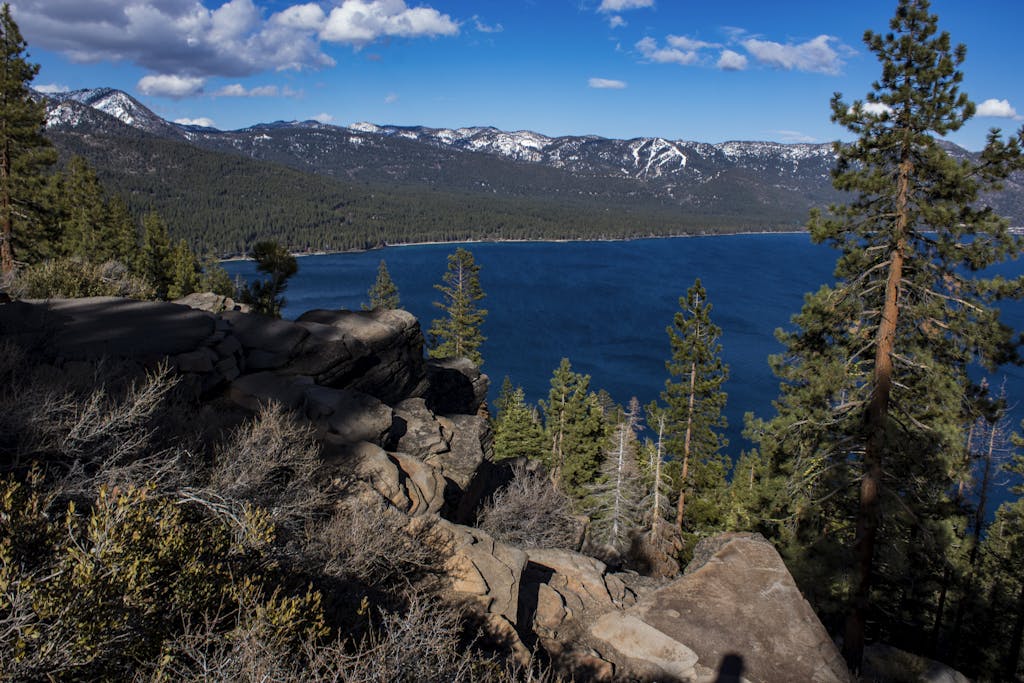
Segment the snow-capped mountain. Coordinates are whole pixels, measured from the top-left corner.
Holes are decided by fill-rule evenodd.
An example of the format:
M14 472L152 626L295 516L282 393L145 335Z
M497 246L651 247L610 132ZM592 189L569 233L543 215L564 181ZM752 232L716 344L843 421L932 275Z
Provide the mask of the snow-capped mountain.
M48 95L52 103L48 113L48 126L74 124L81 116L81 110L68 103L77 103L106 114L129 126L152 134L181 136L180 127L161 118L133 97L122 91L110 88L98 88L94 89L84 89Z
M350 182L418 187L565 203L575 201L627 211L674 212L714 216L717 223L802 225L811 206L819 206L840 198L830 185L834 154L831 144L789 144L761 141L730 141L716 144L652 137L618 140L591 135L551 137L531 131L504 131L491 127L437 128L382 125L364 122L342 127L312 121L272 122L231 132L166 122L128 94L107 87L51 96L48 123L52 131L79 134L100 129L111 136L130 129L215 152L236 154ZM1016 224L1024 224L1024 182L1009 182L1007 193L992 203ZM948 144L951 155L971 155L966 151Z

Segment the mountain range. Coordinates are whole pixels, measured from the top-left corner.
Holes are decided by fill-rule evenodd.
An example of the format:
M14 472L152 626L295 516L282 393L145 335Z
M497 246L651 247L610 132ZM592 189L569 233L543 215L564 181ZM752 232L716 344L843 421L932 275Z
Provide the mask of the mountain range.
M274 122L231 131L168 122L122 91L102 87L49 96L47 131L65 157L73 153L87 157L107 184L123 194L135 210L155 209L166 215L174 232L220 252L241 250L263 236L285 237L295 248L322 249L360 248L385 243L431 239L554 238L608 238L755 230L800 229L810 208L843 199L831 186L832 145L734 141L716 144L659 138L611 139L591 135L550 137L531 131L506 132L490 127L446 129L356 123L345 128L312 121ZM1015 225L1024 225L1024 176L1015 178L989 202ZM966 150L944 142L953 156L970 155ZM245 229L234 226L241 213L251 217Z

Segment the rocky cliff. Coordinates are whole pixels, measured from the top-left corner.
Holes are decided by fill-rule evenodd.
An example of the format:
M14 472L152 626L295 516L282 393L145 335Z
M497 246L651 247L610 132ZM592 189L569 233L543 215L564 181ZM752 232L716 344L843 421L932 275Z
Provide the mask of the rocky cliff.
M835 648L770 543L750 535L725 535L699 548L700 561L683 576L669 581L611 572L602 562L568 549L524 549L501 543L471 525L478 507L499 482L499 469L491 460L491 433L484 403L489 379L467 360L425 361L419 323L406 311L311 311L290 322L238 311L232 302L210 296L175 304L106 298L16 302L0 305L0 337L39 352L65 372L83 372L100 362L116 362L129 371L170 363L195 400L226 403L241 411L256 411L269 402L281 404L313 425L323 446L324 472L361 483L353 495L372 496L406 516L409 526L428 527L439 554L444 554L450 593L470 601L488 635L522 660L539 648L580 680L635 679L665 681L845 681L849 677Z

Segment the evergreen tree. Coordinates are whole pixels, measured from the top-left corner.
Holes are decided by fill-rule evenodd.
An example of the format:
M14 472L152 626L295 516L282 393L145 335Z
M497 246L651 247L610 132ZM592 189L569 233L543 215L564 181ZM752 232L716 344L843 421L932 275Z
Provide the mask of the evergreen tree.
M12 17L9 4L5 2L0 9L0 274L9 275L15 268L16 244L30 259L33 255L32 240L43 227L41 216L44 182L43 170L55 161L55 155L43 134L45 123L45 101L33 97L30 85L40 67L27 61L26 45Z
M180 298L197 291L200 282L199 273L199 265L195 256L184 239L180 239L171 254L171 266L172 280L168 288L167 298L172 300Z
M255 312L276 317L280 317L285 301L283 294L287 286L287 282L298 270L297 260L285 247L274 241L263 241L255 244L252 255L256 262L258 271L267 275L267 279L255 281L246 286L242 297L245 302L250 304Z
M535 409L526 404L523 390L519 387L512 388L510 382L508 388L504 387L498 402L500 409L494 424L494 457L495 461L523 458L540 461L545 452L545 441L543 432Z
M95 263L102 263L108 260L111 255L110 235L106 231L108 214L103 188L94 170L84 158L76 155L72 157L65 172L63 202L65 207L62 233L64 242L63 253Z
M139 255L138 242L138 236L135 222L124 200L119 196L114 196L107 203L105 220L107 227L106 231L109 247L109 257L135 270Z
M382 259L379 264L376 280L373 286L368 290L369 304L363 306L363 310L392 309L397 309L401 307L398 289L391 277L385 261Z
M208 255L203 261L202 270L202 274L200 280L200 290L206 292L212 292L224 296L233 297L237 295L235 284L228 273L212 255Z
M711 306L701 282L698 278L679 301L682 310L675 314L673 325L667 328L673 357L665 365L671 376L661 397L667 407L668 429L667 450L679 467L677 490L676 523L682 531L695 532L720 526L729 460L721 451L728 443L720 432L727 426L723 411L727 397L722 387L728 376L728 367L721 361L720 330L710 319ZM687 510L688 501L693 510Z
M813 212L808 226L814 240L838 247L837 283L807 297L795 332L779 336L787 351L771 363L783 382L777 418L759 427L762 452L789 475L796 524L791 529L795 543L832 562L818 578L818 587L848 587L844 654L853 669L860 666L870 608L877 599L894 605L898 595L877 596L876 567L885 566L888 574L915 573L921 586L949 546L951 475L963 457L963 415L971 383L966 371L973 361L990 368L1012 355L1010 330L1000 324L993 300L1021 291L1022 281L979 280L974 273L1017 253L1019 245L1000 218L977 201L980 192L994 189L1020 162L1020 140L1004 143L993 130L979 163L951 158L935 139L959 129L975 110L959 87L965 47L952 48L948 34L939 33L927 0L900 0L888 34L865 33L865 43L882 63L882 74L864 100L846 104L838 93L832 100L832 119L859 137L854 144L838 144L834 186L854 196L850 204L830 207L828 214ZM910 549L927 539L932 552L911 561Z
M152 212L143 216L143 242L139 262L139 273L153 288L158 298L165 299L174 277L171 258L171 247L166 225L158 214Z
M481 334L481 326L487 314L485 309L478 308L477 302L485 297L479 281L480 266L475 263L472 253L460 247L448 257L448 268L443 278L443 284L435 285L436 289L442 293L442 301L433 303L445 313L446 317L434 320L429 332L432 343L428 354L433 358L456 357L467 357L479 366L484 362L479 349L486 338Z
M575 500L581 501L587 495L587 485L597 479L606 442L605 424L602 411L595 394L589 391L590 377L573 372L569 360L564 357L553 374L548 402L541 402L544 418L547 443L545 460L553 480L560 489Z

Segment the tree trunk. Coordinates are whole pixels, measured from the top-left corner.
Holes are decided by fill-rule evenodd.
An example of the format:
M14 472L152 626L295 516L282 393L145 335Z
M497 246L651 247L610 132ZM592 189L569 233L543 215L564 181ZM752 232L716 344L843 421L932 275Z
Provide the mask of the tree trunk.
M11 192L11 164L9 144L5 141L0 150L0 272L4 276L8 276L13 272L15 265L13 247L13 210Z
M904 157L899 166L896 206L895 244L890 254L882 315L878 330L872 384L873 389L866 415L867 439L856 524L855 556L856 560L856 575L851 610L847 619L843 654L852 670L859 671L863 655L866 625L873 575L873 563L879 519L884 453L887 441L888 415L893 379L893 362L899 310L900 287L907 243L909 181L912 163Z
M658 424L658 439L656 449L656 456L654 482L654 493L651 526L652 533L656 534L658 526L661 521L661 502L660 498L661 494L662 458L662 445L663 441L665 418L659 415Z
M684 446L682 468L680 479L680 489L677 507L676 523L682 532L683 527L685 500L685 493L688 476L688 469L694 408L695 404L695 393L696 361L691 363L691 371L688 406L687 425L684 438Z

